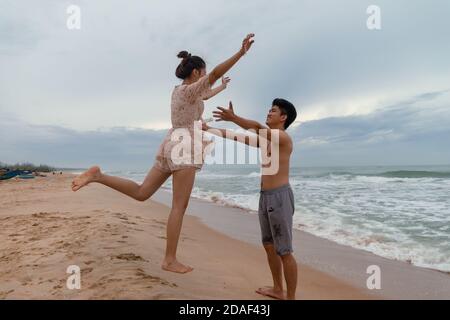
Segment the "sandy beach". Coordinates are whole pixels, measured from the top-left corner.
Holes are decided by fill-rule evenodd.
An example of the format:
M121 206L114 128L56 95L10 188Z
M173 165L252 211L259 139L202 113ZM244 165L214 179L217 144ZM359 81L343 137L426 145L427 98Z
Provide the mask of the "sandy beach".
M167 191L159 191L150 201L138 202L102 185L92 184L75 193L69 189L73 174L65 173L61 175L49 175L31 180L10 180L1 182L0 220L2 225L0 236L0 299L266 299L254 292L256 288L270 284L270 275L264 252L259 243L259 228L256 216L237 208L226 207L196 199L191 200L184 223L179 248L179 259L195 268L192 273L184 275L174 274L161 270L160 265L165 249L165 225L169 212L171 196ZM295 230L294 245L299 271L298 299L450 299L450 276L445 273L413 266L407 263L385 259L370 253L341 245ZM379 265L382 271L382 290L368 290L366 286L366 268L370 265ZM67 268L73 264L81 268L81 290L69 290L66 285L68 277Z
M265 299L253 291L260 286L271 285L270 276L263 249L259 246L232 238L208 227L197 217L189 215L185 218L179 250L179 259L193 266L195 270L191 274L182 275L165 272L160 267L165 247L165 224L169 211L169 207L154 201L138 202L103 186L93 184L76 193L70 190L71 174L65 173L61 175L50 175L27 181L19 180L2 181L0 185L1 194L0 209L1 232L0 239L0 299ZM370 299L375 297L319 270L299 263L299 278L298 299ZM81 270L81 290L70 290L65 286L69 275L66 271L69 265L78 265Z

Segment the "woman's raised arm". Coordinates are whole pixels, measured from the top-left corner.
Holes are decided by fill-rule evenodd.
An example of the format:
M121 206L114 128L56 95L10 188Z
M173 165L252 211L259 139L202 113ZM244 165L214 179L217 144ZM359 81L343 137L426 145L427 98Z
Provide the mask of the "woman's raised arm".
M233 67L240 59L251 47L254 42L253 38L255 34L248 34L242 43L241 49L229 59L223 62L214 68L209 74L209 83L212 85Z

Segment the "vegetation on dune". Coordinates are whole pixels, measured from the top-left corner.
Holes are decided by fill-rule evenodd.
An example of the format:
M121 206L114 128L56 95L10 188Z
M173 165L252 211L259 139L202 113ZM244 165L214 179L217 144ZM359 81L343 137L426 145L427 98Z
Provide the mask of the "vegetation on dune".
M56 171L60 170L60 169L43 164L41 164L38 166L31 163L17 163L13 165L7 164L0 162L0 169L5 168L12 170L26 170L38 172L49 172Z

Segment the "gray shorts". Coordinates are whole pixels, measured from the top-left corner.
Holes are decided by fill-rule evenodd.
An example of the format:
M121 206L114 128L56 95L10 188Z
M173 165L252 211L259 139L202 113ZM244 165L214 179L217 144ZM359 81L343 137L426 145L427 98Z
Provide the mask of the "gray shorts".
M293 252L292 243L292 233L294 208L294 198L292 190L289 184L275 189L261 191L259 203L259 217L263 244L273 244L278 255L282 256Z

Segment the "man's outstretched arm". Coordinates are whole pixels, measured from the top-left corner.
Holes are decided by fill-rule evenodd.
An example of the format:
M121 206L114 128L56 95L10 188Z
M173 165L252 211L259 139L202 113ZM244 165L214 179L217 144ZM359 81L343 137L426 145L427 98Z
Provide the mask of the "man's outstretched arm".
M228 110L222 107L218 107L219 111L213 111L213 115L216 119L216 121L227 121L232 122L246 130L252 129L256 131L257 134L260 129L269 129L255 120L246 119L235 114L234 111L232 102L230 101Z
M281 130L275 129L271 129L254 120L246 119L239 116L234 113L232 102L230 101L228 110L222 107L218 107L219 111L213 111L213 115L216 119L216 121L227 121L232 122L236 124L242 128L246 130L254 130L260 139L261 138L272 142L272 136L274 133L278 135L278 142L280 145L288 142L287 136L285 132Z
M205 123L203 123L202 130L206 131L210 133L225 139L227 139L239 142L250 146L259 148L260 146L260 137L256 135L251 135L243 133L239 133L231 130L225 129L214 128L209 126Z

